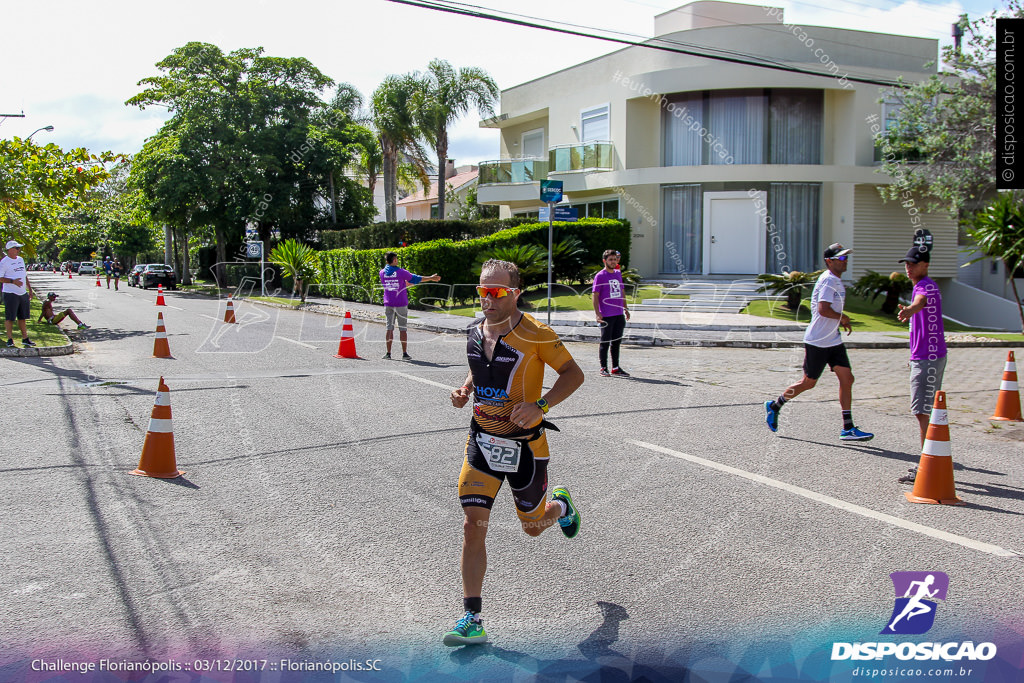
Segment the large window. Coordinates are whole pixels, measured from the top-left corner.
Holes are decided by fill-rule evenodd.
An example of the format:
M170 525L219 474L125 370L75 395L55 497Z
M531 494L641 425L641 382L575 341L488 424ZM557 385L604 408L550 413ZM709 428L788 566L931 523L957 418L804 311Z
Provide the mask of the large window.
M544 145L544 129L536 129L531 131L525 132L522 136L522 147L521 156L524 158L543 158L547 156L547 151Z
M747 164L820 164L822 160L823 92L818 90L776 89L748 89L686 93L670 97L671 106L666 107L663 114L663 132L664 166Z
M608 105L603 105L585 110L581 111L581 142L598 141L605 141L610 139L609 118L609 109Z
M703 208L702 189L700 184L665 186L662 191L663 219L663 236L665 248L663 254L662 272L673 274L699 274L703 272L702 252L703 240L702 212Z
M820 268L820 241L821 185L814 183L771 183L768 192L768 211L773 223L765 226L768 242L766 272L781 273L784 266L788 266L790 271L811 272Z

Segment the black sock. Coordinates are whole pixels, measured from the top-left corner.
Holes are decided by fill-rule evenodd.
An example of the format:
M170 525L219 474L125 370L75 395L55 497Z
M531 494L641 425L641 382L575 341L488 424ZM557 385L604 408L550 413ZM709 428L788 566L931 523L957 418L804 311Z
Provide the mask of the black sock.
M787 400L784 395L780 395L776 400L772 402L771 406L776 412L780 411L782 406L787 402Z
M464 597L464 608L475 615L480 613L482 610L482 597Z
M854 424L852 418L852 411L848 410L842 411L843 423L843 430L849 430L854 428Z

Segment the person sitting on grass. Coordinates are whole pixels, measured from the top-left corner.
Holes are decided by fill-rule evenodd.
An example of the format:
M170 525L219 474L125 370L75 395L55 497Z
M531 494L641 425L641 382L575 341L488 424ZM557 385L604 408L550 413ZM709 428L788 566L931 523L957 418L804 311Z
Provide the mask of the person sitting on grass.
M54 292L49 292L46 299L42 302L42 309L40 317L40 321L44 320L52 324L57 325L66 317L70 317L77 325L79 330L89 329L88 325L81 321L70 307L59 313L55 314L53 308L53 303L59 295Z

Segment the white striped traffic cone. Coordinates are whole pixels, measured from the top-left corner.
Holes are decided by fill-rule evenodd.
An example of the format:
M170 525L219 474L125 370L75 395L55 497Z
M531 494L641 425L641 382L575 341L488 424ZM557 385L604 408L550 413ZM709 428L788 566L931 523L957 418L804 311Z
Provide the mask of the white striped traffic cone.
M945 392L937 391L925 440L912 491L903 493L910 502L921 503L958 505L962 502L956 495L949 432Z
M1014 352L1009 350L1003 375L994 415L988 419L1000 421L1024 421L1022 417L1020 397L1017 380Z
M153 357L162 358L173 358L169 349L169 345L166 330L164 323L162 312L158 312L158 318L155 338L154 343Z
M154 406L152 412L139 463L138 468L130 473L135 475L169 479L185 474L177 469L176 463L169 389L161 376L159 383Z

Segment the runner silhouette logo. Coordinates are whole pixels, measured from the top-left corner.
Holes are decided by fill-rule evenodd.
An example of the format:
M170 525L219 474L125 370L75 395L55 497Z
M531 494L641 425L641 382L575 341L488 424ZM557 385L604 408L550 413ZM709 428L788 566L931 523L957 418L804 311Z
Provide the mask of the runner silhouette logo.
M896 598L892 614L887 625L879 634L895 634L912 635L926 633L933 625L939 600L945 601L949 584L949 576L942 572L932 571L930 572L893 572L890 576L893 582Z

